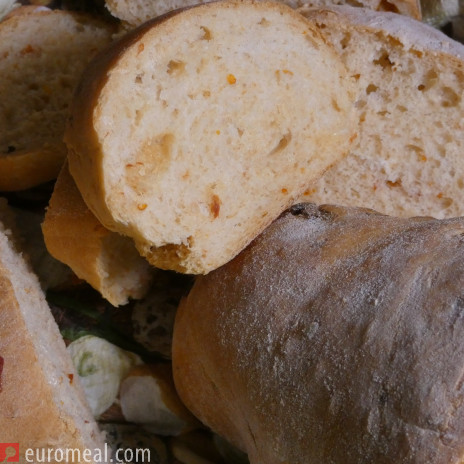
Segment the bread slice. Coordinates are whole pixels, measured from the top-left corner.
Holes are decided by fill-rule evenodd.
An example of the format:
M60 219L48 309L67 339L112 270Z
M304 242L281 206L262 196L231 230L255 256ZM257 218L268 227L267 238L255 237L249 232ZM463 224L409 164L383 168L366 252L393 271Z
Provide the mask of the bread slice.
M66 135L70 171L87 204L105 227L134 238L138 250L156 267L190 273L206 273L231 259L304 191L308 183L343 156L355 135L355 124L349 82L337 57L310 23L286 5L265 2L225 1L201 5L146 24L115 45L110 52L100 56L87 71L76 95Z
M68 462L83 462L82 457L85 449L100 450L104 453L104 442L88 406L76 372L54 319L46 302L38 281L19 251L15 247L11 234L0 221L0 394L1 399L0 418L0 437L2 443L19 443L20 462L26 462L25 455L27 448L52 450L70 448L78 450L81 457L69 455Z
M111 0L106 0L105 5L112 15L122 20L131 27L135 27L151 19L174 10L206 2L203 0ZM329 6L340 4L347 4L369 8L378 11L392 11L411 16L417 19L421 19L421 13L420 2L417 0L350 0L313 0L309 2L302 0L282 0L282 2L294 8L301 7L305 5L316 7Z
M58 177L42 227L46 247L52 256L69 266L78 277L86 281L102 294L113 306L125 305L129 300L142 298L147 293L154 276L154 270L145 259L140 256L135 247L132 239L110 231L101 225L97 218L93 215L84 202L65 163Z
M0 191L22 190L52 179L57 176L67 150L62 140L68 108L74 88L84 68L94 54L110 43L113 27L89 16L65 11L29 11L13 15L0 23Z
M360 121L360 132L350 155L328 172L314 187L315 192L305 199L318 203L365 206L391 215L402 216L429 215L440 218L464 215L464 162L462 156L464 149L464 46L452 40L429 26L399 15L366 11L347 7L340 7L323 10L300 10L303 14L317 23L321 32L337 49L358 89L356 105Z
M248 453L251 464L381 464L461 464L464 458L464 327L462 290L464 283L464 218L437 220L430 218L395 218L381 215L369 210L308 204L293 207L272 224L235 259L208 275L198 277L190 294L181 304L176 316L173 345L173 371L177 391L184 402L204 423Z

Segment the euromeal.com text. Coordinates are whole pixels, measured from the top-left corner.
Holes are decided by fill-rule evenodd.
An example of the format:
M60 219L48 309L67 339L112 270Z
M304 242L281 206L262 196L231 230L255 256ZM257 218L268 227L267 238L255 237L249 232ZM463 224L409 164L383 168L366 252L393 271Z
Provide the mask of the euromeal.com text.
M128 448L120 448L113 451L106 443L103 449L91 449L65 448L28 448L24 450L24 461L32 463L63 463L65 464L78 463L147 463L151 462L151 453L149 448L136 448L132 449ZM0 463L7 462L19 462L20 452L20 447L19 443L0 443Z

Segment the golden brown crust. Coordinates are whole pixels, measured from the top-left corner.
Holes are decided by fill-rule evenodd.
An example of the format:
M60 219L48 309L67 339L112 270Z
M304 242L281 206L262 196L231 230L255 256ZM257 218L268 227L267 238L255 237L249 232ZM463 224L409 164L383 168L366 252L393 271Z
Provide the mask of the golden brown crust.
M15 152L11 154L0 154L0 172L9 174L0 177L0 191L15 191L24 190L54 179L58 175L64 160L65 147L62 144L57 146L40 148L33 150L24 150L20 152Z
M191 293L181 305L176 319L173 349L173 367L175 383L182 400L202 421L249 453L251 462L304 464L309 462L355 464L368 463L459 464L464 454L464 394L463 385L464 333L462 291L464 280L464 220L460 218L440 221L428 218L398 219L380 215L369 210L329 206L299 205L283 215L234 260L207 276L199 277Z
M103 180L100 161L103 155L101 151L101 145L94 127L94 111L100 93L107 80L111 69L125 50L138 41L141 36L154 25L162 22L178 12L173 12L152 20L131 31L94 58L87 67L76 90L71 107L64 138L68 151L69 170L77 185L88 207L104 222L106 226L111 227L112 220L111 213L92 200L103 195Z
M57 259L66 264L75 272L77 276L90 284L115 306L126 304L129 298L142 298L148 290L154 275L154 271L149 265L138 253L131 239L120 235L105 228L87 207L69 172L66 162L58 177L42 226L46 246L50 254Z
M101 279L96 264L101 253L102 240L112 233L102 225L86 206L68 170L66 163L59 175L42 226L46 246L51 255L70 266L79 277L85 275L85 279L93 286L97 286Z

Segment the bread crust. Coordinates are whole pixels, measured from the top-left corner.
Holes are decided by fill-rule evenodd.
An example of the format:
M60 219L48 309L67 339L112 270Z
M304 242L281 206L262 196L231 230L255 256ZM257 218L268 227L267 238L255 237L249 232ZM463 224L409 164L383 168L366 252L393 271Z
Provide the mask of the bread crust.
M135 27L154 17L175 9L182 8L204 2L196 0L163 0L155 2L145 2L143 1L133 2L121 0L106 0L106 6L112 15L122 20L130 27ZM421 7L418 0L394 0L391 2L384 2L377 0L364 0L355 5L379 11L393 11L402 14L408 15L419 20L421 19ZM301 0L285 0L282 2L294 8L302 7L306 5L313 7L320 7L331 6L344 3L344 0L316 0L309 2Z
M463 354L462 289L464 278L462 235L464 231L463 218L438 221L430 218L399 219L380 215L369 210L331 206L297 205L277 220L231 262L206 276L199 277L188 297L181 303L175 322L173 349L173 369L176 386L182 400L203 422L247 452L252 463L302 463L366 464L377 463L442 464L461 463L464 455L464 392L462 388Z
M80 278L86 281L102 294L114 306L124 305L132 298L136 299L143 298L146 294L154 277L154 270L145 259L140 256L130 238L122 236L105 228L86 206L69 172L66 161L56 183L42 226L46 247L52 256L69 266L76 274Z

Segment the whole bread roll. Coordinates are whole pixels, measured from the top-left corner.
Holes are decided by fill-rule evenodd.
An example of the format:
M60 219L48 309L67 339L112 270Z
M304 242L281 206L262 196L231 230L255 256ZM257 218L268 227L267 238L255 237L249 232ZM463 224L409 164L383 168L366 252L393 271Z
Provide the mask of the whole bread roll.
M287 211L231 262L206 276L199 277L189 295L180 306L175 325L173 355L175 384L183 401L203 422L248 453L251 463L412 464L458 464L464 460L464 222L462 218L443 220L427 218L399 219L381 215L370 210L301 204Z

